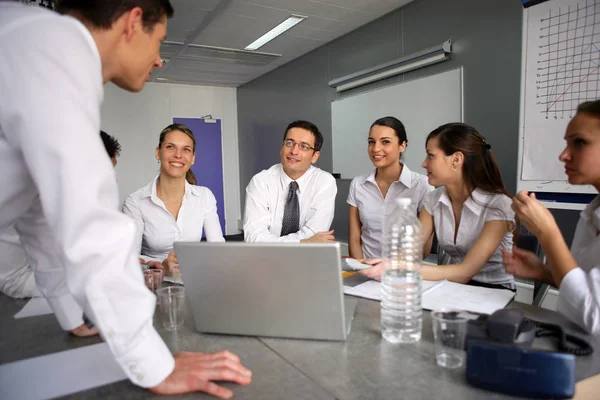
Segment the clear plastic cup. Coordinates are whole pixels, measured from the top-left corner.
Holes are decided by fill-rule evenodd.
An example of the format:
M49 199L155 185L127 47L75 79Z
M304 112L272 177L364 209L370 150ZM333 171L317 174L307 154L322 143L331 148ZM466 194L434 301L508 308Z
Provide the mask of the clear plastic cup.
M464 311L452 309L440 309L431 313L435 343L435 348L437 364L442 367L451 369L461 367L465 361L465 355L464 344L466 336L468 320L471 319L469 313Z
M154 279L154 290L155 292L160 289L164 279L164 271L159 269L150 269L151 272Z
M155 283L155 277L153 271L149 269L143 271L143 275L145 284L149 290L155 293L157 288L157 286Z
M185 288L180 286L170 286L159 289L157 292L160 316L165 330L170 331L174 331L183 326L184 321L185 299Z

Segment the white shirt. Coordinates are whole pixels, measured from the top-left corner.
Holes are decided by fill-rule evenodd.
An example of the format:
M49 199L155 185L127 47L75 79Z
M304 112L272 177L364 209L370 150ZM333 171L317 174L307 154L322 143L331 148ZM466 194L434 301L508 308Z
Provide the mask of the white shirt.
M266 170L262 171L254 176L246 188L246 197L244 221L244 234L246 242L295 242L312 237L317 233L329 231L334 216L335 200L337 189L335 178L329 173L312 166L297 180L300 215L299 223L300 229L297 233L280 236L286 199L292 179L284 172L281 164L277 164Z
M579 267L570 271L561 281L557 310L572 321L591 333L600 334L600 196L597 196L581 214L572 243L571 251Z
M384 198L375 180L375 172L354 178L351 183L347 200L348 205L358 208L361 225L361 237L363 258L381 258L381 238L384 221L389 218L394 209L395 199L400 198L411 198L416 211L421 210L426 193L434 189L428 184L427 176L412 171L404 164L399 179L392 183Z
M29 263L25 252L22 246L17 231L11 226L8 230L0 234L0 291L9 296L16 298L40 297L41 293L37 290L33 269ZM73 319L81 318L82 312L76 302L73 307L78 311L78 315L74 316ZM83 323L83 318L80 322Z
M450 258L448 264L460 264L479 237L486 222L495 220L510 221L514 222L514 213L511 208L511 200L508 196L501 194L490 194L476 188L463 206L455 244L454 242L455 224L451 201L444 186L440 187L426 195L424 206L428 213L433 216L435 229L439 246ZM513 232L507 232L497 249L481 269L472 279L479 282L502 285L515 289L514 277L506 273L502 261L501 248L512 251L513 239Z
M145 287L137 256L134 252L135 226L130 218L120 212L115 172L98 133L100 129L100 105L103 99L102 67L97 47L89 31L77 20L37 7L30 7L10 2L0 2L0 53L3 61L0 73L0 150L0 233L14 224L36 274L38 288L47 299L59 321L65 318L66 299L73 295L98 328L123 370L134 383L146 387L155 386L165 379L174 368L174 358L152 325L156 297Z
M218 215L216 200L212 192L206 187L190 185L186 180L184 195L177 219L173 217L157 194L156 189L157 177L144 187L130 194L124 201L123 212L133 219L137 227L136 248L136 253L146 260L152 260L163 261L173 249L174 243L178 241L200 241L205 230L207 242L224 242Z

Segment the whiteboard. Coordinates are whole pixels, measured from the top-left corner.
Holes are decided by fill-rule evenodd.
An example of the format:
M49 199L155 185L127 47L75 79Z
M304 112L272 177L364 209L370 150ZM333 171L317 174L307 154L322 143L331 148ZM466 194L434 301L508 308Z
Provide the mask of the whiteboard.
M572 185L568 184L563 164L558 158L565 145L563 137L568 123L575 113L579 103L600 98L600 5L594 0L551 0L524 10L523 35L519 153L517 189L541 192L564 193L597 193L592 186Z
M371 172L374 168L367 152L367 142L370 126L377 119L387 116L395 116L405 125L409 144L401 160L414 172L425 173L421 166L425 156L425 139L431 131L445 123L463 121L463 80L462 67L441 73L365 92L332 102L331 107L332 114L333 172L341 174L341 178L348 179Z

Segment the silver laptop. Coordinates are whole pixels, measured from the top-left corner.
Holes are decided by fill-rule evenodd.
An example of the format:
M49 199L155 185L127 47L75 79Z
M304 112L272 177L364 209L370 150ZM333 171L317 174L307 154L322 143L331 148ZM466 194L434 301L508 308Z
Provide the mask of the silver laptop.
M324 244L278 244L233 242L219 243L177 242L175 248L188 298L199 331L211 333L326 340L346 340L356 308L356 299L344 296L343 291L340 247L338 243Z

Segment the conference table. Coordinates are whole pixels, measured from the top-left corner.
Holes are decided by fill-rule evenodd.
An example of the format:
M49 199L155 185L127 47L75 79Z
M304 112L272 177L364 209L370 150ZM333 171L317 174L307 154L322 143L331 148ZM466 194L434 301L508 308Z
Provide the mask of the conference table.
M253 371L253 383L248 386L223 383L233 390L236 399L480 399L508 399L513 397L485 391L469 385L466 381L464 368L449 370L438 367L436 363L430 312L424 312L422 340L416 344L396 345L388 343L381 338L378 302L359 298L350 334L346 342L333 342L202 334L197 331L188 304L184 326L176 332L164 331L159 320L155 318L155 325L172 352L189 351L212 352L227 349L239 355L244 365ZM100 337L74 338L61 330L53 315L47 315L18 319L12 318L27 302L0 294L0 364L16 361L99 343ZM521 303L513 302L508 307L522 309L528 317L542 321L559 323L569 331L588 340L597 351L592 355L577 358L576 375L578 381L600 372L600 338L587 335L557 313ZM116 383L72 394L64 398L81 399L109 399L116 398L141 399L154 398L153 394L124 380ZM534 341L534 348L553 349L553 339L541 338ZM207 395L195 393L180 396L176 398L211 398ZM345 284L351 285L358 283L357 276L345 279Z

